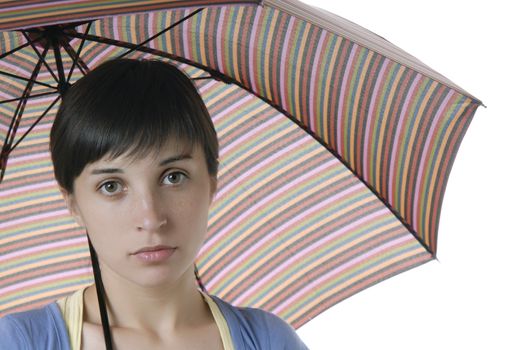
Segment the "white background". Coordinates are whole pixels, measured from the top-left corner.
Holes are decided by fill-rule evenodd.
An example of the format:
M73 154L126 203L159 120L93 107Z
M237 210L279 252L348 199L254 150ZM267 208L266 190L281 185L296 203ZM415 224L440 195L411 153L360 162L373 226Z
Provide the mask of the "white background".
M439 228L438 259L406 272L365 290L328 310L300 328L298 333L311 350L360 349L523 349L523 229L521 223L523 215L523 117L520 105L523 98L523 12L519 1L503 1L442 0L429 2L400 0L321 1L305 0L310 4L321 7L361 25L392 42L444 75L481 100L488 108L479 108L459 149L446 190Z

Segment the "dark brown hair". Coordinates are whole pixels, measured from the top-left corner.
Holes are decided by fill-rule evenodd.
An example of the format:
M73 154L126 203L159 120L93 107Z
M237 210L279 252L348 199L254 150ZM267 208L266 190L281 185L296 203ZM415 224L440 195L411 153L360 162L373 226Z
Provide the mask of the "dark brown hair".
M61 187L72 194L74 180L79 176L87 164L98 160L105 156L112 158L125 154L138 158L153 149L159 150L169 138L176 138L192 148L195 144L203 147L209 174L216 177L218 168L218 142L215 130L207 109L191 80L174 65L160 61L146 60L119 59L105 62L72 85L64 95L51 131L50 140L50 147L56 180Z

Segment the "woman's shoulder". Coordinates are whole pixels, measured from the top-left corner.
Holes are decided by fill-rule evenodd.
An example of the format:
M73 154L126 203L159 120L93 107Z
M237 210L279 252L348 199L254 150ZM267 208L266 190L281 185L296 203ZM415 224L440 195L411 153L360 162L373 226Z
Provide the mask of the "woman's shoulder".
M276 315L267 311L256 308L235 306L215 296L212 296L215 301L224 315L230 328L232 337L237 339L239 337L246 342L245 349L307 349L295 331L287 322Z
M6 349L69 349L67 332L59 309L57 303L52 303L43 307L27 311L10 314L0 318L0 349Z

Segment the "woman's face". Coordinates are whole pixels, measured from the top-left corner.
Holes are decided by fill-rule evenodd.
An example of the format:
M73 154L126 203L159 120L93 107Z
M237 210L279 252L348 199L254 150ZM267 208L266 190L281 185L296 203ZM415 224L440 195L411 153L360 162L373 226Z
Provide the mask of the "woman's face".
M63 193L71 211L81 225L85 227L98 256L103 275L115 273L122 278L143 286L159 286L175 282L191 268L206 235L209 208L216 186L216 180L208 174L205 157L200 146L195 145L191 152L184 151L184 147L174 142L167 143L158 153L151 152L143 158L132 160L124 155L111 160L105 158L87 165L74 183L74 194Z

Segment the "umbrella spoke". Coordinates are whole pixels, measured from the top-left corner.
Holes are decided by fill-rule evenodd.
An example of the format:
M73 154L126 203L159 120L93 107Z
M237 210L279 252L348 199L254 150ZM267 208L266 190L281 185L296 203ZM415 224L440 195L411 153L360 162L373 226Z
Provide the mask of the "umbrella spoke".
M68 43L63 43L63 47L69 56L73 59L73 63L77 65L78 65L79 70L85 75L89 70L89 69L86 63L85 63ZM68 74L67 81L69 81L73 71L74 71L74 66L72 66Z
M228 83L237 83L231 78L216 70L185 58L174 54L144 46L138 47L135 44L104 37L89 34L71 33L66 33L67 36L77 38L83 39L108 45L111 45L123 48L133 49L140 52L149 53L154 55L190 65L208 72L214 79Z
M143 46L171 29L187 20L197 14L203 10L203 8L199 8L185 17L167 27L161 31L142 42L135 47L130 49L124 53L117 57L118 58L122 58L129 54L130 53L135 51L139 48Z
M34 79L23 77L18 75L3 71L0 71L0 75L4 75L21 80L48 87L53 89L57 89L57 87L51 85L43 82L38 81Z
M85 43L86 38L82 38L82 39L77 51L75 53L73 49L68 43L64 47L73 60L73 63L67 77L67 82L69 82L72 76L74 69L77 63L79 68L84 75L90 70L87 65L80 57L80 55ZM91 28L92 22L91 20L87 25L85 32L86 35Z
M121 41L114 39L88 34L72 33L66 33L67 36L77 38L83 39L104 44L116 46L122 48L134 48L138 51L154 54L155 55L172 59L174 55L158 50L147 47L136 47L136 44Z
M48 107L42 114L30 127L11 148L8 143L4 143L0 156L0 167L1 165L0 174L0 183L2 182L5 172L9 155L19 144L32 130L41 120L49 111L56 103L61 97L60 94Z
M28 42L25 43L11 50L0 55L0 59L2 59L7 56L16 52L30 45L30 43Z
M19 101L25 98L26 99L28 99L40 97L50 95L57 93L56 91L51 91L53 92L48 92L30 95L30 96L15 98L7 100L0 101L0 105L1 104L12 102Z
M47 114L53 107L58 101L61 97L61 95L58 95L55 99L39 117L20 138L13 146L9 152L16 148L18 145L32 130Z
M36 79L31 79L20 76L12 73L6 72L0 70L0 74L21 80L29 82L30 81L36 84L48 87L53 89L57 88L53 86L52 85L35 80ZM32 44L29 40L27 42L11 50L0 55L0 59L2 59ZM40 35L35 38L34 41L39 41L43 36L44 35ZM10 101L14 101L19 99L14 99L16 100L8 100ZM4 104L5 101L0 102Z
M57 83L59 83L59 79L58 79L53 71L45 59L46 54L42 55L40 52L36 47L34 44L34 42L29 36L26 32L22 32L26 39L30 44L34 51L37 55L42 62L43 60L43 62L47 69L53 77Z
M4 144L1 151L0 156L0 183L2 182L5 172L7 164L7 161L9 153L9 149L6 144Z
M202 76L200 77L191 77L192 80L201 80L214 79L214 77L212 76Z
M15 111L13 120L11 121L10 130L14 127L14 131L13 135L10 135L11 140L6 139L6 143L10 144L14 138L15 133L24 110L25 110L25 106L27 101L27 98L30 94L32 90L33 85L33 81L36 77L40 71L44 59L39 60L34 69L24 91ZM47 52L49 48L44 48L44 57Z
M8 130L2 149L0 156L0 183L4 176L7 164L8 157L10 153L15 147L11 147L23 114L27 102L27 98L30 94L32 90L34 83L29 80L18 104ZM31 80L34 80L40 71L43 62L43 58L38 61L31 75ZM48 50L48 46L44 50L44 58Z

